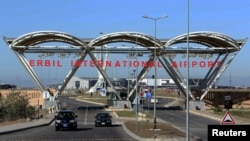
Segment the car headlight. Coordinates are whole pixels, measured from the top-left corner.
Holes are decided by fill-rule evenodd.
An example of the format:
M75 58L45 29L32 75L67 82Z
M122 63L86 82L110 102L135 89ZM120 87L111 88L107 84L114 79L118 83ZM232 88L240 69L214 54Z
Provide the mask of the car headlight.
M56 123L61 123L61 120L55 120Z
M70 120L70 123L75 123L77 121L75 120Z

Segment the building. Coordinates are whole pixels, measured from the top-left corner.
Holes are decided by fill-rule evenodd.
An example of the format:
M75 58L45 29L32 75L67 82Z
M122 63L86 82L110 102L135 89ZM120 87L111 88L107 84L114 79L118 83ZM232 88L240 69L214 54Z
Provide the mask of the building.
M0 84L0 89L8 89L17 88L17 86L16 85L4 84Z
M38 89L18 89L13 88L9 89L0 89L0 95L5 98L6 98L8 94L13 93L13 92L20 93L20 95L27 95L29 99L29 104L32 106L36 107L40 109L47 109L50 105L48 104L49 102L47 98L48 97L45 97L43 93L40 89L36 88ZM57 91L54 89L49 89L50 92L54 93ZM47 106L46 104L47 102Z
M79 77L73 76L70 80L66 86L66 89L75 89L88 90L96 83L97 79L98 78L88 78L84 77L83 79L83 77Z
M38 89L0 89L0 93L2 97L6 98L8 94L13 93L13 92L20 93L20 95L24 95L22 96L27 95L29 98L29 104L32 106L38 107L42 109L44 101L42 92Z
M171 88L176 86L174 81L172 80L174 79L156 79L156 84L158 88L162 88L163 87L167 88L171 87ZM153 88L155 81L153 78L146 78L142 80L141 83L142 84L144 84L148 86L152 86Z

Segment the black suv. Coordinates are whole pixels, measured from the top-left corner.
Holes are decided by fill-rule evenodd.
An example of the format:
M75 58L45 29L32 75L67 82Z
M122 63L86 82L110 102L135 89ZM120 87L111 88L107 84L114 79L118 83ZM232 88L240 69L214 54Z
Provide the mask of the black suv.
M55 130L57 131L61 128L67 128L76 130L77 128L77 119L76 121L77 115L73 112L75 111L69 110L63 110L59 111L57 115L55 117Z
M107 112L103 112L101 113L97 113L95 117L95 125L96 127L101 126L112 126L112 119L111 121L112 116Z

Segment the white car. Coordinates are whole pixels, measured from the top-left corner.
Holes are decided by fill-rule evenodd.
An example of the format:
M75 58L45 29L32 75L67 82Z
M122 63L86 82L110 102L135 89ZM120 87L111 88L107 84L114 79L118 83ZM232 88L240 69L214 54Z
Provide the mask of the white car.
M154 103L158 103L158 99L151 98L151 101L149 102Z

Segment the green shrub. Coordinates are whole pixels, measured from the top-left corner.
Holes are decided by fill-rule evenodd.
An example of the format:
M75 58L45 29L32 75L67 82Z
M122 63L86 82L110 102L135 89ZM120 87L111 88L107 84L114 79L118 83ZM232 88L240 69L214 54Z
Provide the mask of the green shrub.
M212 110L215 112L222 112L223 111L222 108L218 107L217 107Z
M17 92L13 91L9 93L5 99L2 97L0 97L0 123L1 121L10 120L18 120L16 119L31 117L35 115L34 109L35 109L34 107L29 105L29 99L27 95L21 95L20 92Z

